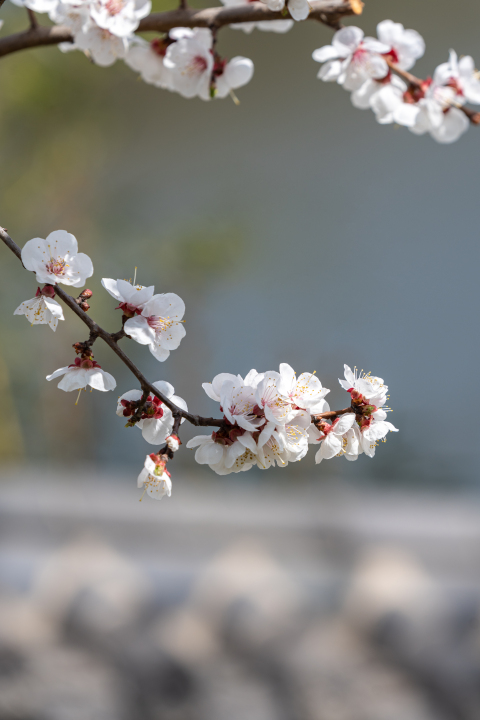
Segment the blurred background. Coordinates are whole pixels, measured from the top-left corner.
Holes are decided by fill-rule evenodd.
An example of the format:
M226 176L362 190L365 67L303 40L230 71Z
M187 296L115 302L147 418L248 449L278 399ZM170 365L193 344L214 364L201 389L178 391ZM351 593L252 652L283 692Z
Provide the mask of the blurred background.
M114 300L100 286L101 277L131 278L137 265L137 282L179 294L186 302L186 338L166 362L159 364L147 350L130 342L128 352L151 380L168 380L193 411L210 415L217 410L200 387L218 373L274 369L286 361L299 372L316 370L335 408L346 402L337 381L345 362L383 377L390 388L391 419L401 431L379 447L375 458L348 463L341 458L315 467L313 455L286 469L217 479L196 464L186 448L173 463L173 496L159 504L140 498L134 481L151 446L115 416L116 394L85 393L76 407L74 394L61 393L43 377L73 360L72 342L87 338L83 325L69 315L55 333L13 315L13 309L36 292L36 283L5 248L1 253L0 441L0 720L244 720L477 720L480 716L480 513L475 388L478 352L478 128L449 147L376 122L372 113L354 109L345 90L318 81L311 51L331 41L331 30L318 24L303 22L286 35L221 30L219 52L253 58L256 70L251 84L237 92L241 102L187 100L145 84L121 61L109 69L95 67L80 52L63 55L55 47L14 54L0 62L0 220L19 245L61 227L73 233L94 262L92 316L112 332L121 326ZM427 77L451 49L479 58L480 6L467 1L368 0L362 18L346 20L374 35L376 23L388 17L422 33L428 50L413 71ZM97 344L95 357L117 380L119 394L136 384L108 349ZM24 11L7 3L2 8L5 35L26 26ZM182 442L198 433L183 425Z

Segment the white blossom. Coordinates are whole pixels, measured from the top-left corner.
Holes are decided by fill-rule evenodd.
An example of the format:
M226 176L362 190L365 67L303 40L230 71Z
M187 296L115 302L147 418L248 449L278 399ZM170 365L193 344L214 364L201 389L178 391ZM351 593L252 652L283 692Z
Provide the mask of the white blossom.
M351 429L355 422L355 414L349 413L335 419L333 423L323 422L320 425L319 436L317 440L321 445L315 456L315 461L317 464L326 459L330 459L339 454L345 452L348 441L347 434Z
M93 389L101 391L108 391L113 390L116 386L116 382L112 375L101 369L101 366L92 359L82 359L77 357L74 364L57 370L45 378L49 381L61 376L64 376L58 385L58 388L68 392L85 388L90 385Z
M122 309L123 314L132 317L137 314L140 314L147 302L153 297L154 291L154 286L147 287L140 285L135 285L125 280L120 279L116 280L104 278L100 281L109 294L119 302L119 309Z
M363 417L359 424L359 441L360 447L367 456L374 457L376 447L379 441L385 438L389 431L398 432L398 429L391 423L385 420L386 414L384 410L378 409L369 417Z
M286 363L281 363L279 369L280 378L278 384L278 393L285 399L295 408L299 408L304 410L318 405L330 391L323 387L317 376L313 373L304 372L297 379L296 374L292 367Z
M251 374L257 371L251 371L244 381L240 376L236 379L231 380L227 379L222 383L220 391L220 403L226 418L232 425L237 424L241 428L248 431L255 431L258 427L264 423L264 419L257 415L256 385L248 383L251 379Z
M147 397L147 404L143 410L141 419L135 424L142 432L143 438L148 442L155 445L161 445L171 433L174 422L172 411L156 396L152 394ZM142 390L132 390L125 393L118 398L116 414L121 417L130 418L135 412L142 395ZM160 393L177 406L183 410L188 411L187 403L180 397L175 395L174 387L170 383L163 381L158 381L153 384Z
M424 54L425 50L425 43L423 38L417 31L410 29L405 29L401 23L396 23L390 20L384 20L377 25L377 35L379 40L384 44L390 47L389 55L394 63L400 68L404 70L410 70L414 65L417 59L421 58Z
M207 100L210 96L210 84L214 61L212 51L212 35L210 30L206 28L198 28L185 34L175 42L168 46L164 60L164 64L172 73L172 88L186 98L197 96Z
M249 470L257 462L255 442L251 433L240 428L227 426L226 428L221 428L210 435L204 435L196 436L187 442L187 448L197 448L194 459L200 464L207 464L218 474L222 475Z
M27 319L32 325L39 324L48 324L54 332L55 331L59 320L64 320L63 310L61 305L49 294L44 294L40 288L38 288L36 296L30 300L25 301L14 311L14 315L25 315Z
M445 144L455 142L469 127L469 120L461 108L466 102L480 103L480 81L474 67L473 60L469 55L458 60L456 53L451 49L449 61L438 66L431 82L427 81L416 91L416 95L406 93L408 101L401 104L394 110L394 118L396 122L409 128L412 133L420 135L428 133L438 142Z
M137 29L141 19L147 16L151 10L151 0L93 0L90 7L91 17L99 27L108 30L113 34L119 37L126 38Z
M253 62L248 58L240 56L236 56L226 63L223 62L215 64L213 72L215 86L213 91L214 97L223 98L230 94L232 90L237 89L245 85L251 80L254 70ZM202 95L202 99L210 99L203 97Z
M52 8L49 12L49 16L52 21L57 24L63 25L69 28L74 36L82 30L84 26L90 24L89 6L89 2L82 2L78 0L74 3L71 3L66 0L59 0ZM74 44L69 42L59 44L60 49L65 52L76 48Z
M390 51L390 46L385 44L374 38L366 37L360 28L353 26L348 26L336 32L330 45L324 46L314 51L312 55L314 60L323 64L318 73L317 77L325 81L335 81L342 85L348 90L354 91L360 88L367 79L380 79L386 77L389 72L389 68L383 55Z
M85 284L86 279L93 274L93 267L91 259L85 254L78 252L77 240L73 235L63 230L58 230L49 234L46 239L35 238L27 242L22 250L21 259L26 269L36 273L37 282L52 284L60 283L76 287L80 287Z
M160 500L164 495L171 496L172 485L170 473L166 470L165 463L157 455L153 454L147 455L144 466L138 477L137 482L138 489L144 487L146 492L151 498Z
M124 59L128 48L128 42L126 38L117 36L107 29L103 28L92 22L85 26L79 31L75 33L75 40L74 47L88 54L95 63L102 67L107 67L113 65L117 59Z
M164 361L169 357L170 351L177 348L185 335L185 331L182 321L185 310L184 302L179 296L173 293L155 295L145 303L141 314L131 318L124 324L125 333L140 344L148 345L151 352L157 360Z
M146 41L142 38L135 36L131 42L125 57L125 62L130 68L139 73L144 81L161 88L173 89L172 71L164 65L164 59L168 45L160 39L156 39L150 42Z
M352 399L355 399L354 391L358 394L362 395L370 404L379 407L383 406L387 399L388 386L384 382L381 377L373 376L369 373L363 373L363 371L359 374L356 367L353 372L348 365L344 365L344 379L339 379L340 385L348 392L352 395Z

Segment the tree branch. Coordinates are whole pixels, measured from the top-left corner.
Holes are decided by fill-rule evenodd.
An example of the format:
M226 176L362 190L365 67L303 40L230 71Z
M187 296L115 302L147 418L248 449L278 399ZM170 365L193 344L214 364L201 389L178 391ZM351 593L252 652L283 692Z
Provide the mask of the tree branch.
M116 341L126 334L122 331L111 334L98 325L87 313L83 311L75 299L57 285L54 285L55 294L75 313L90 330L89 341L80 344L91 347L97 338L101 338L113 351L139 381L143 394L136 412L134 416L138 422L143 407L149 394L154 395L160 399L164 405L171 410L174 418L173 434L177 434L180 426L181 420L185 419L195 426L210 427L223 427L225 423L224 419L219 419L211 417L207 418L188 412L180 408L164 395L149 381L120 347ZM0 226L0 238L21 262L21 249L8 234L7 230ZM321 419L333 419L346 413L355 412L354 408L350 407L336 411L331 411L311 416L314 424Z
M88 327L91 335L102 339L122 361L137 379L143 391L156 396L170 409L175 417L180 416L196 426L206 426L221 427L225 424L223 419L207 418L190 413L178 407L166 397L147 379L118 345L113 336L93 321L86 312L81 309L74 298L57 285L54 285L55 293ZM21 262L21 250L8 234L4 228L0 228L0 237L7 246L17 257Z
M154 31L159 32L166 32L175 27L215 27L219 28L226 25L249 22L268 21L290 18L290 13L276 12L271 10L262 2L253 2L246 5L207 8L205 9L181 8L171 11L160 13L152 13L140 22L138 32ZM311 9L308 19L319 21L329 25L338 23L341 17L362 13L363 3L359 0L314 0L310 3Z
M159 13L152 13L141 21L137 32L154 32L165 33L175 27L220 27L234 23L239 23L276 20L290 17L289 13L273 12L263 2L255 2L245 5L199 9L186 8L181 7L175 10ZM45 27L39 26L0 39L0 57L28 48L58 44L62 42L73 42L73 38L69 29L62 26ZM363 7L363 0L312 0L309 19L319 21L331 27L336 27L342 17L361 14Z

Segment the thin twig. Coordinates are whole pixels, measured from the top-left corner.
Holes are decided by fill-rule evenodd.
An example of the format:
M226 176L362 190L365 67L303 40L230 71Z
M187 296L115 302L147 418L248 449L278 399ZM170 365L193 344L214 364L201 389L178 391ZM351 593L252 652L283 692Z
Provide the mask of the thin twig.
M30 29L32 30L36 30L39 26L39 24L37 18L35 14L30 8L26 8L29 19L30 25Z

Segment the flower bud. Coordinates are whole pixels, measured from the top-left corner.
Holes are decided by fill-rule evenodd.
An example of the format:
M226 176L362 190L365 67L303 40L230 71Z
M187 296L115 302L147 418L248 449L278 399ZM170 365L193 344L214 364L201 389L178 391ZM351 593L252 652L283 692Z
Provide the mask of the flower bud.
M171 434L173 435L169 435L166 439L166 443L167 447L173 452L175 452L178 450L181 443L180 439L177 435Z
M92 297L93 293L90 289L84 289L81 294L80 292L79 298L88 299Z

